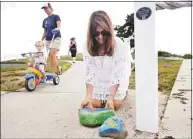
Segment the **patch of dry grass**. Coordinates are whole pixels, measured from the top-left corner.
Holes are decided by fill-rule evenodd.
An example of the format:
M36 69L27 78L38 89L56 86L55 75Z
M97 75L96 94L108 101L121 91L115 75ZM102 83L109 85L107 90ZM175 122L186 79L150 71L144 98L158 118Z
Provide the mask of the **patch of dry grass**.
M4 67L3 70L1 68L1 91L15 91L22 88L22 84L23 85L25 81L24 77L27 72L27 62L26 65L15 67ZM63 73L64 72L70 68L71 67L71 63L66 62L62 61L59 61L60 65L63 69ZM48 70L49 68L48 72L52 72L49 70L51 69L50 64L50 62L47 63L49 63L48 66Z
M78 53L76 57L76 61L83 61L83 57L82 53ZM67 55L65 56L61 56L61 60L72 60L72 57Z
M172 89L174 84L179 70L182 63L182 61L180 60L173 60L159 59L158 62L158 89L160 92L164 92L165 94L169 95ZM133 71L131 76L130 79L129 89L135 89L135 72Z

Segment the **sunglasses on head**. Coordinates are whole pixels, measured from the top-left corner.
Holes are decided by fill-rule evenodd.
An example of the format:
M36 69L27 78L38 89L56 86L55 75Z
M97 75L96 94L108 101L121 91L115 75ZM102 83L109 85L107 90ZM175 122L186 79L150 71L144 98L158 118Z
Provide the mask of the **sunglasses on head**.
M101 34L103 36L110 36L110 32L104 31L100 32L96 31L98 32L93 33L93 37L97 37Z

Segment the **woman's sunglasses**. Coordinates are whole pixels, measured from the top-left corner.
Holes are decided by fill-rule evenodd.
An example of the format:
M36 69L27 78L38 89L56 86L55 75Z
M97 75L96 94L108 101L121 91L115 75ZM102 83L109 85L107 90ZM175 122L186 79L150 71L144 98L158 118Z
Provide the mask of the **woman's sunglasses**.
M100 32L97 32L93 33L93 37L97 37L101 34L103 36L110 36L110 32L104 31Z

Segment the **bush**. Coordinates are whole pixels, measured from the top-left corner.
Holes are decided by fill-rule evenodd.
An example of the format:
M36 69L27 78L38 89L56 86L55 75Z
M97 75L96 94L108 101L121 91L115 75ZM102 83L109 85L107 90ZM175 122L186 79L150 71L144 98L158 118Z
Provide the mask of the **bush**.
M182 57L185 59L192 59L192 55L190 54L186 54Z
M181 55L173 54L170 53L165 51L158 51L158 57L183 57Z

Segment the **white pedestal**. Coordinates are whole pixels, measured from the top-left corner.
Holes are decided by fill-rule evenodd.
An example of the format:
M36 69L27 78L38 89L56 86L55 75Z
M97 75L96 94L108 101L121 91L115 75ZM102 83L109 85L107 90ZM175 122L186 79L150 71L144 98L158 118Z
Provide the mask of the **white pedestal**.
M158 63L157 52L155 44L155 3L151 2L136 2L135 5L135 15L134 19L135 23L135 68L136 90L136 129L142 131L150 132L153 133L157 133L158 131ZM141 9L143 7L149 7L147 8ZM136 15L138 15L138 19ZM140 12L138 10L140 9ZM149 17L147 16L150 15Z

